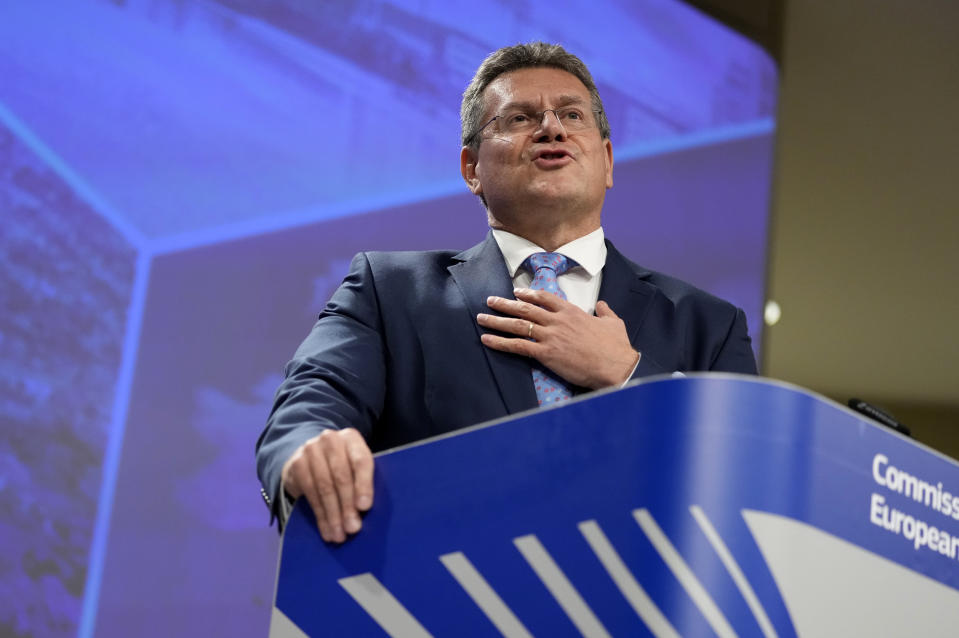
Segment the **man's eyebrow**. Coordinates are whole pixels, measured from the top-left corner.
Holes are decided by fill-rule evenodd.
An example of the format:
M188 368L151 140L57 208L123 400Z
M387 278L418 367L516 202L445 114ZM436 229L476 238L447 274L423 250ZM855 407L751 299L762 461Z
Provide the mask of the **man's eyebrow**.
M530 111L538 109L539 103L530 101L512 101L505 104L502 108L503 111L517 109ZM576 104L582 104L588 101L578 95L570 95L564 94L555 98L554 102L557 107L561 107Z

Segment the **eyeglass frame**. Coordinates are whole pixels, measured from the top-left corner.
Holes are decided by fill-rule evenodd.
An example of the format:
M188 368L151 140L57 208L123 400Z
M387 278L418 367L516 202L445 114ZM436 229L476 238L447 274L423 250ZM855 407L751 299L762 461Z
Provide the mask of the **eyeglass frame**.
M484 124L466 139L464 146L470 146L473 140L487 128L493 122L506 116L506 113L494 116ZM532 113L532 115L538 115L538 122L541 127L546 112L552 111L560 124L565 130L565 126L558 116L557 111L569 107L559 107L559 109L545 109L541 111ZM603 113L603 109L589 109L594 115L594 124L599 128L598 116Z

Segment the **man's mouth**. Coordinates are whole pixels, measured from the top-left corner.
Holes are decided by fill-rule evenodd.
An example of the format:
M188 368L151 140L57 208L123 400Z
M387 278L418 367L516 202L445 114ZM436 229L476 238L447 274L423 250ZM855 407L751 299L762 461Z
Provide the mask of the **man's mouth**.
M562 151L556 151L554 152L545 152L540 154L538 158L549 159L557 159L568 156L568 154Z
M568 163L573 158L570 154L564 150L560 149L545 149L537 152L534 156L533 161L541 167L555 167L562 166Z

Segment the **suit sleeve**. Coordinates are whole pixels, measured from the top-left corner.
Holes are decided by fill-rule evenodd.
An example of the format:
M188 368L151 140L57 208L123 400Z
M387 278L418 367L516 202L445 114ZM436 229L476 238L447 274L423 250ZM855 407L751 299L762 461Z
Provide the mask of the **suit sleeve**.
M353 259L349 274L331 299L308 335L285 368L285 379L277 391L271 413L256 446L257 469L273 518L281 514L281 471L284 464L299 446L327 429L357 428L368 440L382 409L385 392L385 367L381 320L372 270L366 254L359 254Z
M722 344L710 366L709 371L742 373L743 374L757 374L756 360L751 345L751 339L748 334L747 322L744 311L737 308L733 320L726 333Z

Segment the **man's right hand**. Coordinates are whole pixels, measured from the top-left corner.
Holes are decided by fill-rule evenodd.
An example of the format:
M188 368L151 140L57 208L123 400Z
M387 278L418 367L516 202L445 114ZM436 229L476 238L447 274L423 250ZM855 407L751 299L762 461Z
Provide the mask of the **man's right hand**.
M283 487L292 498L305 496L313 509L322 538L326 541L340 543L346 540L346 535L358 532L362 526L360 514L371 507L373 500L373 456L362 435L355 429L348 428L340 430L326 430L299 447L284 465L281 474Z

